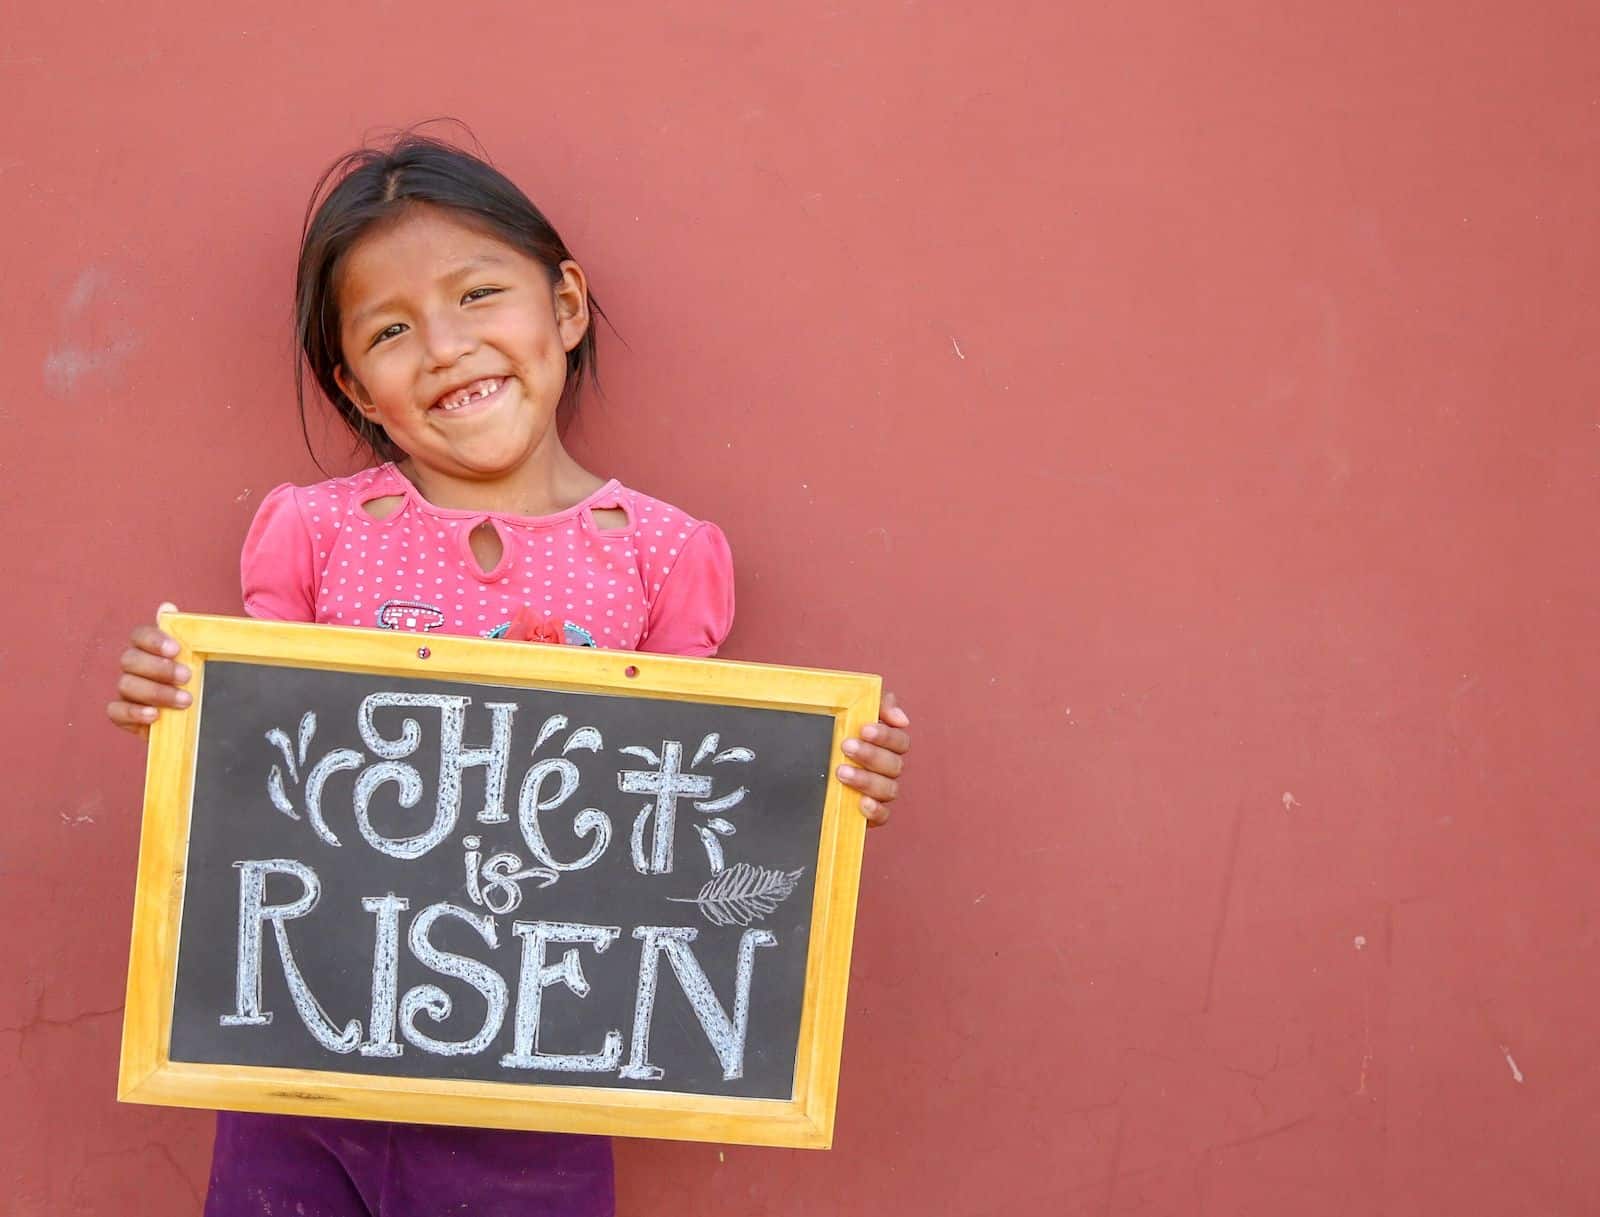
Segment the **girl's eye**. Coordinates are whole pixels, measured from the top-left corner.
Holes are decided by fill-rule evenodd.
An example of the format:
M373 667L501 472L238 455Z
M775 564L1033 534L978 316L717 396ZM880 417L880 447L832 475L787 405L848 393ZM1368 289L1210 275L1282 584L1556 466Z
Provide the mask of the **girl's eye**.
M403 332L405 328L402 324L397 323L384 329L374 336L370 345L375 346L382 342L394 337Z
M494 287L486 286L473 289L465 294L463 298L463 303L471 302L499 292L501 289Z

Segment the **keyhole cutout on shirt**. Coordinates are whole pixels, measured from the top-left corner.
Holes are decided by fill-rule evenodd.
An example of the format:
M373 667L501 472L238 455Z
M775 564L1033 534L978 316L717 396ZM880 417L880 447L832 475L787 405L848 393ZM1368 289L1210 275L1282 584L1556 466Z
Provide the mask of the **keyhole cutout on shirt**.
M629 518L626 511L620 508L593 508L590 513L592 519L597 528L609 531L624 530L629 525Z
M469 536L469 545L474 559L484 574L492 573L500 562L504 553L504 542L492 521L485 520L473 529Z
M386 495L362 502L362 508L372 519L380 521L387 519L398 511L404 502L404 495Z

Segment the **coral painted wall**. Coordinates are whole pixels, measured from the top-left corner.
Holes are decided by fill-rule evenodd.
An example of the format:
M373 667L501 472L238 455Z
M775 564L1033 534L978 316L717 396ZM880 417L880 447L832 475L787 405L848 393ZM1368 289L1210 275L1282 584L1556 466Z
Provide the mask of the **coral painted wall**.
M835 1149L826 1154L635 1142L618 1146L622 1214L1188 1214L1218 1217L1585 1213L1599 1195L1596 984L1599 419L1600 12L1593 4L947 3L587 5L68 3L13 5L0 34L3 418L0 483L12 625L1 645L9 803L0 888L0 1211L22 1217L196 1213L208 1166L210 1117L113 1102L143 751L102 716L125 633L164 597L196 610L237 611L237 545L266 488L316 476L293 422L287 304L302 204L316 173L369 128L456 113L562 227L627 344L602 335L605 398L591 401L572 438L590 464L726 525L741 566L734 657L884 671L916 720L916 756L894 825L869 839Z

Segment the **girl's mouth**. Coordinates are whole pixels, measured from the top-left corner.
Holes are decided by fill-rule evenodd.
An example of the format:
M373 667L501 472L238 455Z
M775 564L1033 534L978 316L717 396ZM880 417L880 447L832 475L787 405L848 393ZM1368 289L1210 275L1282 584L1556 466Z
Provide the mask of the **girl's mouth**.
M475 381L440 398L432 407L430 411L456 416L475 413L496 401L508 382L506 377L486 377Z

